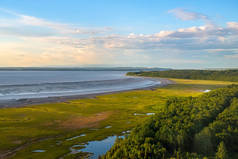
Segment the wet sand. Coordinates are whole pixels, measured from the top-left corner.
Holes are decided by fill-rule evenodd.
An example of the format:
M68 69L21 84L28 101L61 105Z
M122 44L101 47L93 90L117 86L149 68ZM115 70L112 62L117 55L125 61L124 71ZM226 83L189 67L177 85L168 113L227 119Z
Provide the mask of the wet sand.
M133 89L130 90L116 91L101 93L86 94L82 95L64 96L56 97L38 98L21 99L17 100L8 100L0 101L0 108L21 107L26 106L27 106L43 104L50 103L55 103L66 102L70 100L80 99L87 98L95 98L96 96L109 94L122 92L126 92L134 90L151 90L168 85L169 84L175 84L175 82L168 79L162 78L153 78L151 79L158 80L161 82L160 84L148 87Z

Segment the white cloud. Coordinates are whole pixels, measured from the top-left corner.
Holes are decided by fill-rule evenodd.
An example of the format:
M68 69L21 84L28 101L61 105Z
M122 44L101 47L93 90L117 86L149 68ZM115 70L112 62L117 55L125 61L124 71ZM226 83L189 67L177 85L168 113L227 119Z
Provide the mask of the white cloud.
M238 30L238 22L227 22L227 26L230 28L232 28Z
M165 48L185 50L194 50L217 49L231 49L238 48L238 30L235 26L231 27L229 22L226 27L220 27L208 25L201 26L197 27L183 28L173 31L161 31L157 33L148 35L141 35L131 34L127 36L116 35L108 37L104 37L96 38L95 41L99 40L103 43L106 48L112 48L135 49L158 49Z
M237 56L235 53L238 49L238 22L227 22L226 27L220 27L215 25L211 25L207 23L201 26L196 26L174 30L162 30L152 34L141 34L131 33L127 35L121 34L112 34L113 29L109 27L97 28L88 28L78 27L70 24L55 22L31 16L13 13L10 13L10 18L0 18L0 35L5 38L0 40L0 66L27 66L66 65L74 66L96 64L108 64L125 65L129 63L132 65L140 65L140 63L150 65L159 63L165 65L170 63L177 64L200 64L204 62L196 57L188 59L181 57L185 54L189 56L191 52L197 52L205 54L212 53L224 54L227 60ZM208 17L202 14L181 10L174 10L170 13L176 14L180 18L184 20L193 20L200 19L208 21Z
M179 8L174 9L168 11L168 12L173 14L178 18L184 20L194 20L203 19L207 19L209 18L205 15L200 13L194 12Z
M179 19L186 21L193 20L202 20L206 23L208 24L212 24L212 22L209 18L209 17L201 13L190 11L184 9L178 8L174 8L176 9L169 10L168 13L170 13L174 15Z
M106 33L111 31L113 29L109 27L97 28L93 28L79 27L76 25L64 23L50 21L42 18L39 18L32 16L21 14L6 10L2 9L0 9L0 13L3 12L8 14L8 18L1 18L0 21L0 34L9 34L13 35L15 34L19 36L39 36L60 35L66 35L64 34L70 35L68 34L75 35L93 35Z

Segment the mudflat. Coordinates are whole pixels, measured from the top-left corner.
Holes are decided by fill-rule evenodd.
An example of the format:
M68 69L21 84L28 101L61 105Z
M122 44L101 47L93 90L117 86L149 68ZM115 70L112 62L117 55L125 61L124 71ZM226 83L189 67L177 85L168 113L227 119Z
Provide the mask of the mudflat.
M66 102L70 100L80 99L89 98L95 98L96 96L110 94L114 93L125 92L133 90L150 90L168 85L169 84L174 84L175 82L171 80L163 78L154 78L152 79L157 80L161 82L160 84L152 86L141 88L127 90L119 91L113 91L102 93L97 93L78 95L65 96L53 97L35 98L27 98L15 100L0 100L0 108L17 107L27 106L43 104L48 103L55 103ZM146 78L145 76L144 78Z

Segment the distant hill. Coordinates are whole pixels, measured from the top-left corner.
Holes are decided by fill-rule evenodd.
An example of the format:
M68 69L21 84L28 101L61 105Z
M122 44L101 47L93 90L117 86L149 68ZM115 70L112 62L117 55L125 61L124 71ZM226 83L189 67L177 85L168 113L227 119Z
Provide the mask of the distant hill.
M157 71L170 70L167 68L156 68L138 67L0 67L0 71L133 71L131 72L138 71Z

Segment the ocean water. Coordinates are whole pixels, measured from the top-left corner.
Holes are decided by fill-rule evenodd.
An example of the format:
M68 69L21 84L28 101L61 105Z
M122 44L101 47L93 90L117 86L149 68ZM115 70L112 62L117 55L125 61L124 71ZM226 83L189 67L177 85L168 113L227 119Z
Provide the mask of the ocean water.
M125 76L126 72L118 71L0 71L0 100L23 99L34 98L53 97L60 96L81 95L107 92L127 90L152 86L160 84L160 81L155 80L146 78L135 77L131 77Z

